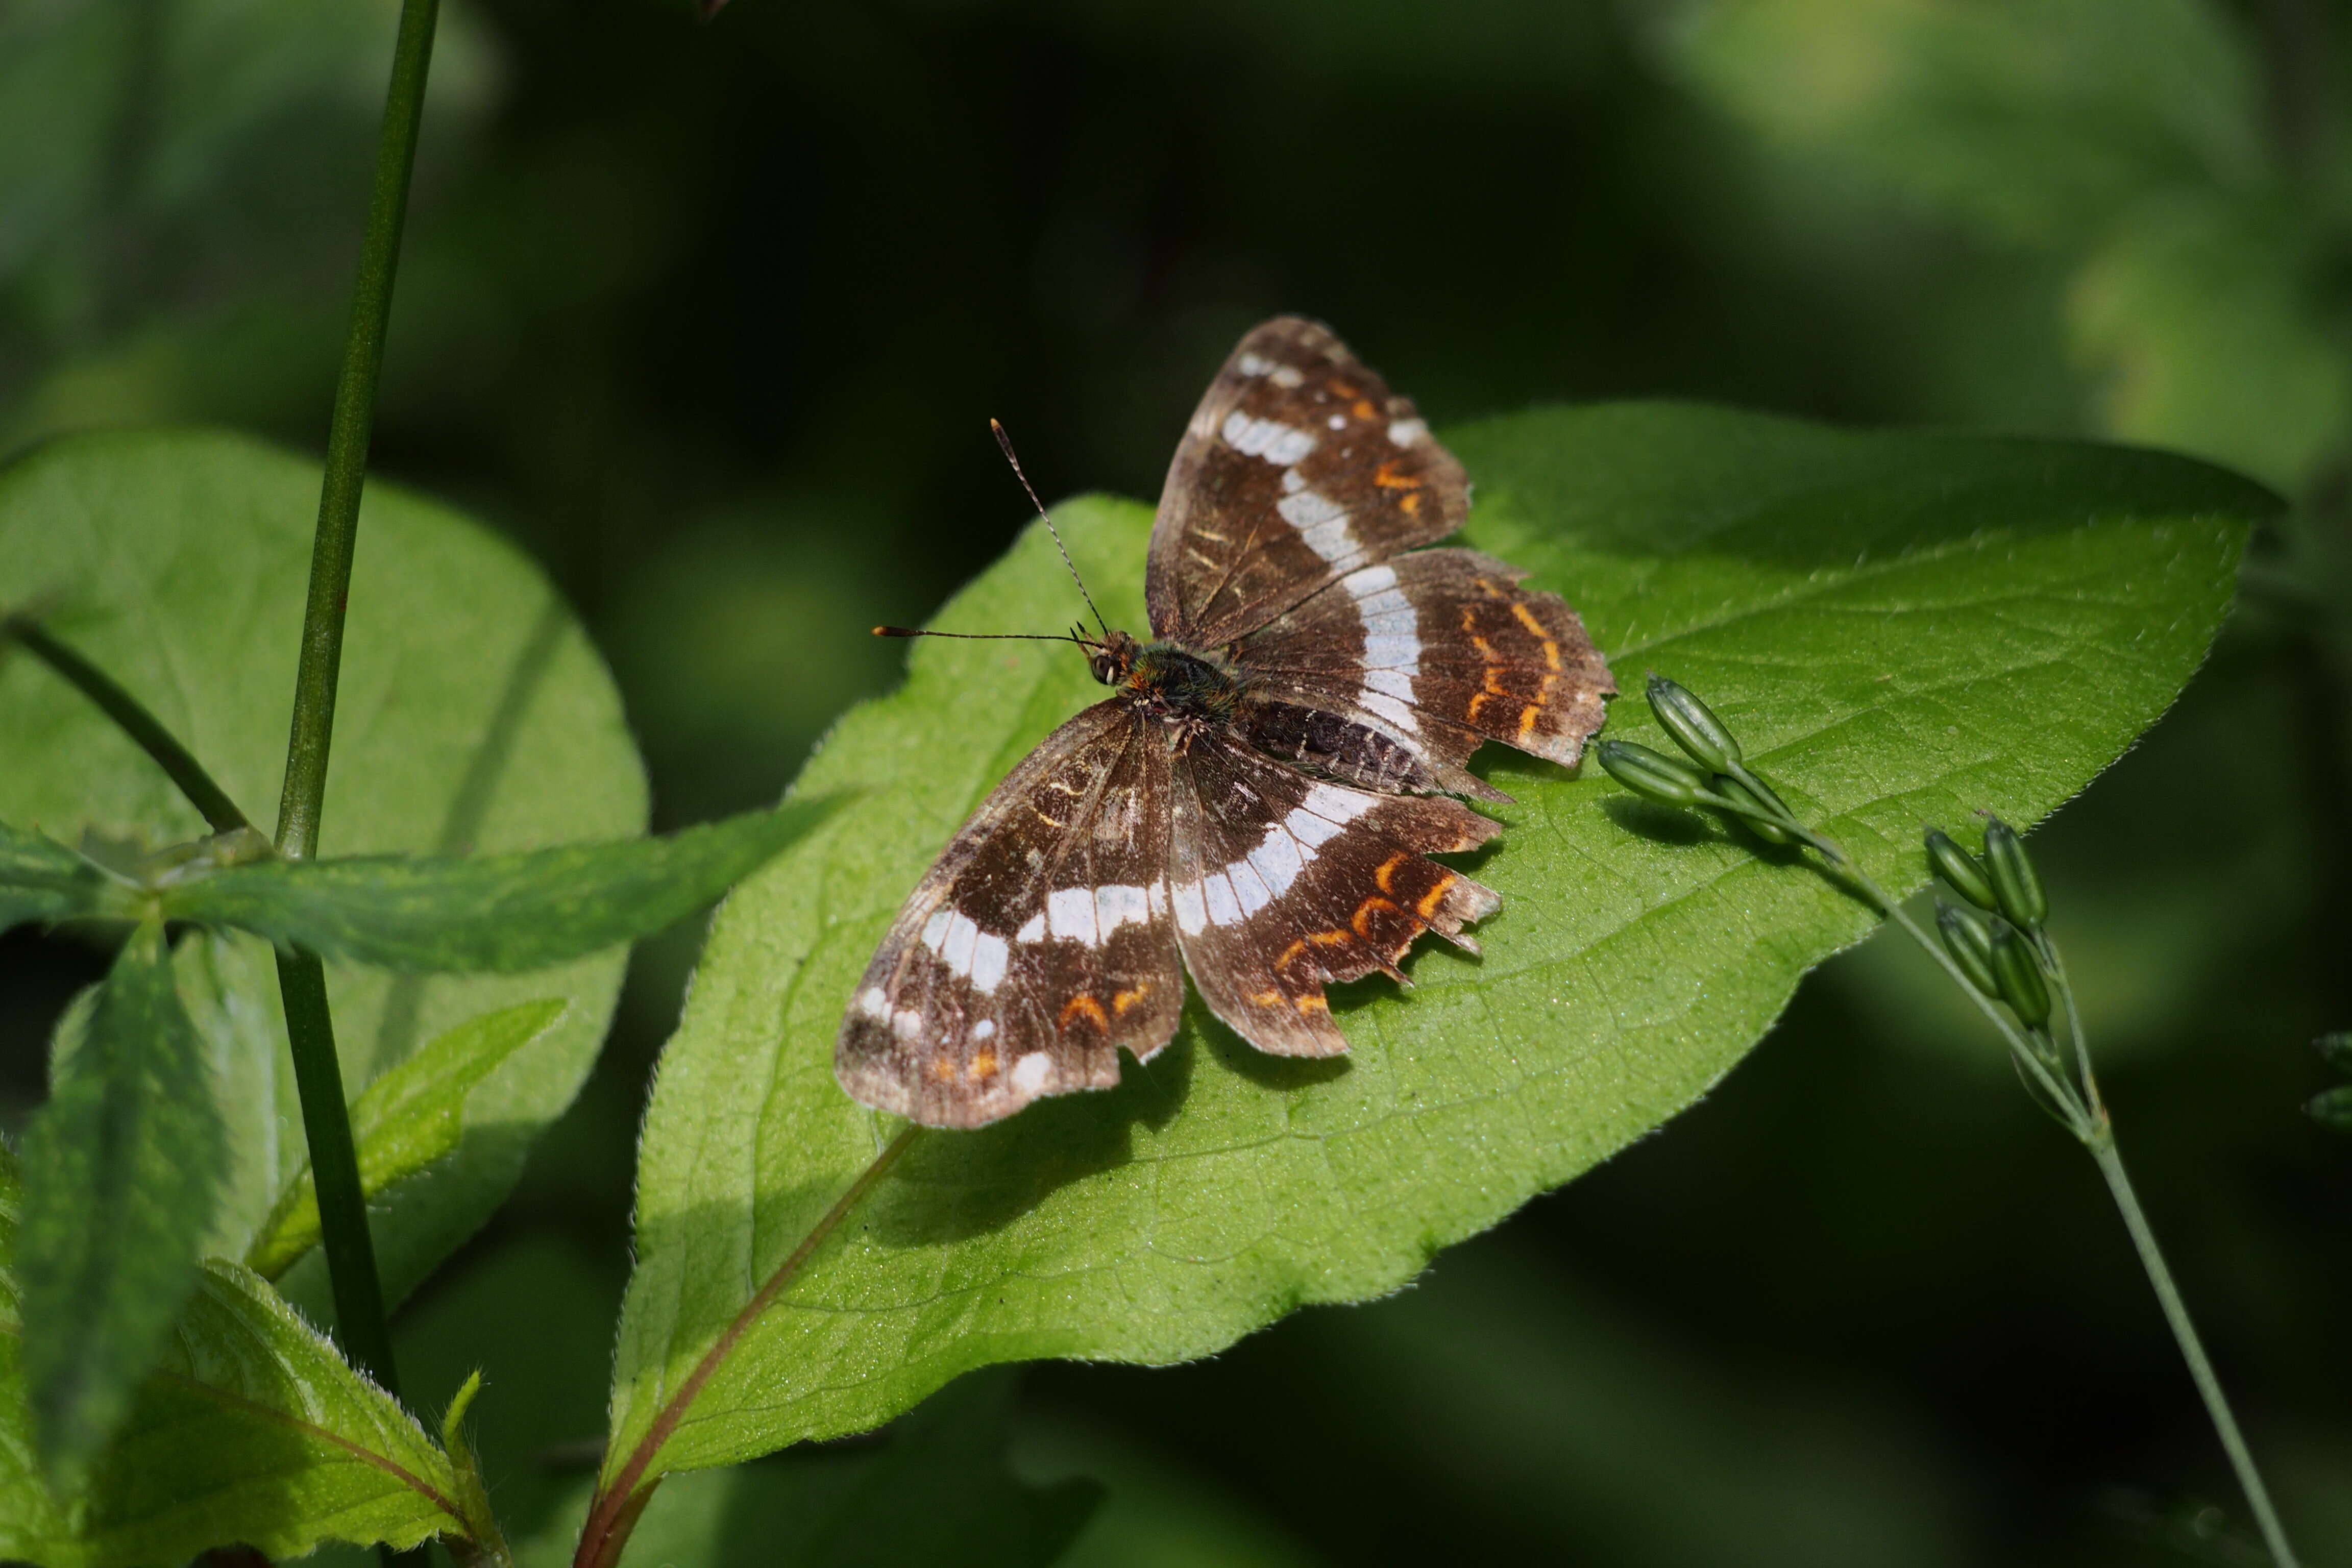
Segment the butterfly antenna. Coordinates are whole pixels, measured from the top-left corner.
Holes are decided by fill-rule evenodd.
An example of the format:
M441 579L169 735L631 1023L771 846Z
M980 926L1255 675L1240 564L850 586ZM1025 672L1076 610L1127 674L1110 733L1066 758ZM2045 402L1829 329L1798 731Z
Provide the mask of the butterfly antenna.
M1083 646L1092 646L1092 640L1075 634L966 634L884 625L872 627L872 636L892 638L946 637L965 640L1041 640L1071 642Z
M998 444L1035 510L1036 515L1045 521L1071 574L1080 589L1081 595L1106 637L1108 633L1108 626L1090 596L1049 513L1028 479L1006 432L999 421L992 417L990 423Z

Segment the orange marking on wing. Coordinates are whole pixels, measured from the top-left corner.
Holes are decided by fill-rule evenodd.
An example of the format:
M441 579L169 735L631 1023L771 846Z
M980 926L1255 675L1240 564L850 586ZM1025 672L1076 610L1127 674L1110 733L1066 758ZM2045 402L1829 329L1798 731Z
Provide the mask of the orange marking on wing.
M998 1060L995 1051L984 1048L974 1056L967 1070L969 1079L976 1081L993 1076L997 1069Z
M1514 602L1511 606L1515 617L1539 639L1542 645L1546 660L1549 668L1556 671L1561 668L1557 643L1524 602Z
M1343 930L1334 929L1310 933L1307 940L1318 945L1328 946L1343 944L1354 940L1350 932Z
M1369 400L1359 400L1353 404L1351 411L1358 419L1371 420L1377 416L1377 411Z
M1269 989L1250 995L1245 999L1254 1005L1269 1006L1276 1005L1282 1001L1282 994L1277 990Z
M1089 994L1081 994L1070 999L1061 1010L1058 1020L1060 1026L1068 1027L1076 1016L1089 1017L1097 1026L1108 1031L1109 1022L1099 1003Z
M1375 486L1390 489L1414 489L1421 487L1423 480L1417 476L1398 472L1404 459L1393 458L1381 464L1374 476Z
M1465 721L1474 724L1477 721L1481 709L1486 702L1490 700L1490 693L1481 691L1473 695L1465 714Z
M1425 920L1429 919L1458 878L1449 874L1444 877L1416 902L1416 911Z
M928 1070L932 1078L943 1081L953 1079L957 1072L956 1065L944 1056L932 1060Z
M1489 666L1485 674L1483 684L1484 693L1495 696L1507 696L1511 694L1499 683L1503 671L1499 665Z
M1383 894L1392 893L1391 878L1396 868L1405 863L1409 858L1405 853L1399 853L1391 857L1379 867L1375 875L1376 884Z
M1358 388L1337 377L1328 379L1326 385L1334 393L1342 398L1354 399L1359 395Z
M1376 909L1400 910L1400 906L1387 899L1375 897L1365 900L1355 912L1350 923L1357 936L1370 940L1368 926L1371 915Z
M1508 597L1504 592L1484 577L1474 579L1475 585L1490 597L1497 599L1503 599Z
M1473 607L1465 605L1462 610L1460 616L1461 628L1465 632L1475 632L1475 613Z
M1421 498L1417 491L1409 491L1399 499L1398 507L1409 516L1416 515L1420 508Z
M1307 952L1307 943L1304 939L1294 941L1276 961L1274 966L1277 973L1286 973L1287 967Z
M1483 661L1490 665L1501 663L1501 658L1485 637L1474 634L1469 640L1480 655ZM1465 611L1465 629L1469 629L1466 624L1468 612Z
M1321 1012L1328 1014L1328 1001L1319 993L1302 995L1295 999L1295 1005L1299 1013Z
M1531 737L1542 708L1540 704L1528 704L1523 708L1517 728L1518 737L1523 741Z
M1151 988L1149 984L1139 984L1135 988L1116 993L1113 998L1112 1013L1116 1016L1123 1016L1127 1011L1148 995Z

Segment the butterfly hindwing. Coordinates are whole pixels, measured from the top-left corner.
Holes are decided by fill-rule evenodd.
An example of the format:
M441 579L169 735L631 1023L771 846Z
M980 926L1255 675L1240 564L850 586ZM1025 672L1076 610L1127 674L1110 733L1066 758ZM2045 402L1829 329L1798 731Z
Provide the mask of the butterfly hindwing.
M1468 483L1460 464L1431 437L1409 399L1393 395L1328 328L1298 317L1270 320L1245 336L1200 403L1171 462L1152 534L1145 591L1156 635L1196 647L1218 647L1287 609L1340 575L1456 531L1468 512Z
M1171 775L1167 728L1113 700L1086 710L1050 736L983 802L907 901L853 995L835 1050L836 1077L856 1100L938 1127L971 1127L996 1121L1042 1095L1116 1084L1120 1047L1146 1059L1172 1037L1182 1003L1182 980L1167 887Z
M1599 728L1614 682L1576 615L1557 595L1520 588L1524 572L1472 550L1437 549L1412 552L1349 574L1243 640L1235 654L1265 701L1293 703L1325 710L1390 733L1422 755L1445 789L1492 795L1463 768L1483 740L1495 740L1567 766L1576 763L1584 740Z
M1498 908L1498 896L1465 875L1424 857L1475 847L1499 830L1498 825L1444 797L1376 794L1305 776L1220 736L1200 733L1175 760L1170 899L1187 968L1209 1008L1258 1049L1276 1055L1326 1056L1344 1053L1347 1044L1331 1022L1323 987L1379 970L1391 973L1419 936L1431 930L1475 952L1462 927Z

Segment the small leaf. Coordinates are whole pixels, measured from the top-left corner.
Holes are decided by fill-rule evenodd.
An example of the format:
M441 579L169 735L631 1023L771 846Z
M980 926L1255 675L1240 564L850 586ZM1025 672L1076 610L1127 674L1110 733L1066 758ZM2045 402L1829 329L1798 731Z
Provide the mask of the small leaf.
M1320 1065L1262 1058L1192 1008L1170 1049L1109 1092L1050 1100L976 1133L925 1134L755 1321L738 1315L891 1134L835 1084L832 1050L853 986L908 891L988 788L1099 689L1067 648L931 639L913 645L906 687L845 717L799 787L856 793L852 805L732 894L717 917L648 1106L638 1174L637 1259L617 1345L607 1479L643 1452L651 1472L729 1463L798 1440L869 1428L975 1364L1044 1356L1161 1363L1211 1353L1299 1306L1394 1291L1433 1255L1640 1137L1717 1084L1782 1010L1803 973L1876 924L1868 909L1804 868L1769 863L1699 814L1664 828L1597 767L1577 774L1489 748L1506 831L1475 870L1504 903L1478 930L1482 961L1430 947L1410 958L1412 991L1370 981L1333 1004L1352 1056ZM2246 523L2277 503L2234 476L2159 455L2065 443L1842 431L1719 410L1647 404L1534 411L1450 432L1480 498L1464 538L1566 596L1620 670L1669 669L1735 722L1747 754L1800 812L1898 897L1926 880L1917 823L1986 806L2029 824L2074 795L2176 699L2230 605ZM1053 625L1073 597L1050 539L1035 529L937 618L956 631ZM1150 509L1095 499L1056 510L1075 559L1112 621L1138 627ZM1664 744L1641 703L1618 701L1609 728L1628 742ZM673 1394L709 1357L702 1396L681 1409Z
M123 1427L94 1464L87 1489L68 1507L51 1489L37 1468L16 1323L16 1173L0 1152L0 1558L58 1568L145 1568L156 1563L181 1563L213 1546L245 1542L278 1559L299 1557L328 1539L407 1546L452 1527L453 1474L440 1454L399 1405L348 1366L329 1342L298 1318L258 1277L229 1262L208 1262L179 1317L161 1366L142 1384Z
M24 833L0 823L0 931L29 921L51 922L96 912L105 881L98 868L74 851L37 833Z
M505 1008L469 1021L436 1039L370 1085L350 1107L362 1190L370 1197L454 1152L463 1137L465 1103L470 1091L517 1050L539 1037L563 1014L565 1003L551 997ZM320 1217L311 1174L307 1165L284 1192L247 1253L246 1264L266 1278L274 1278L320 1241Z
M2335 1131L2352 1133L2352 1086L2343 1086L2325 1091L2310 1100L2305 1106L2306 1113L2322 1125Z
M711 900L828 816L833 803L811 799L667 836L470 858L373 857L310 862L274 860L236 867L162 891L161 906L169 918L251 931L283 945L300 945L325 957L409 973L520 972L558 963L659 931Z
M26 1371L44 1461L53 1478L70 1485L119 1423L135 1386L161 1352L170 1322L196 1279L198 1243L213 1215L226 1161L226 1142L197 1035L176 993L162 927L149 922L135 929L95 1001L79 1049L24 1139L25 1197L21 1258Z

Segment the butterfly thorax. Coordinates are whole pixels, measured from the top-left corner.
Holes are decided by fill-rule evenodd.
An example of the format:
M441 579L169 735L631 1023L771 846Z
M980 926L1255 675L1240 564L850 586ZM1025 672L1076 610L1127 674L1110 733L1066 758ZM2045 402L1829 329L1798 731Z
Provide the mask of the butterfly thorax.
M1129 700L1162 718L1223 724L1234 720L1244 689L1239 672L1222 656L1202 653L1168 641L1141 644L1125 633L1111 633L1090 661L1097 679L1117 688Z

